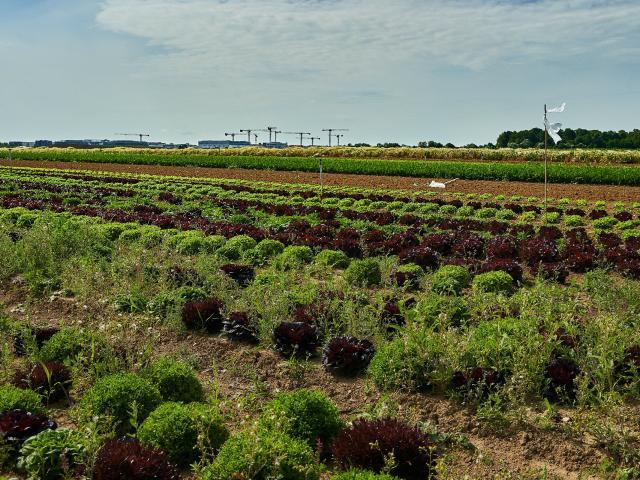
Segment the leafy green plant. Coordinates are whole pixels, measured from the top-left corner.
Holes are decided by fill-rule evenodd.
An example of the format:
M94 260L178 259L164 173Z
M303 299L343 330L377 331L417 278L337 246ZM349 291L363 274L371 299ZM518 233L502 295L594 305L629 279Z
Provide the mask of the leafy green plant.
M569 227L575 227L582 226L583 224L583 220L581 216L579 215L566 215L564 219L565 225Z
M162 404L147 417L137 431L139 440L144 443L166 452L170 460L177 465L185 467L199 460L203 453L199 448L199 442L203 443L207 450L215 454L228 437L228 431L223 422L220 414L211 410L208 406L200 403L185 403L169 402Z
M624 240L626 240L632 238L640 238L640 229L635 229L633 230L627 230L623 232L622 236Z
M486 208L481 208L477 210L476 209L475 216L478 218L494 218L498 212L497 209L493 208L485 207Z
M323 250L316 255L315 260L319 264L328 266L334 268L338 268L343 269L348 267L350 260L346 254L341 251L332 250L326 249L328 250Z
M443 325L448 325L459 326L471 317L467 300L463 297L440 295L433 293L429 293L419 301L415 308L416 314L416 319L423 322L428 326Z
M616 226L617 230L625 231L633 229L639 226L640 226L640 220L628 220L626 221L620 221Z
M474 215L475 213L475 209L471 206L463 206L459 208L458 207L456 214L457 216L462 217L470 217Z
M345 271L344 276L345 280L350 284L356 286L369 286L381 284L382 276L380 265L375 259L364 259L362 260L356 260L352 261Z
M140 235L138 240L141 245L147 248L152 248L156 246L161 244L164 238L162 231L158 228L154 226L144 226L139 229Z
M236 478L243 478L255 480L319 480L319 468L312 449L302 440L294 439L279 432L271 431L243 432L229 438L222 447L212 464L203 470L202 480L228 480Z
M458 295L471 284L471 275L467 269L461 266L453 265L445 265L436 271L432 278L432 290L437 293Z
M179 253L185 255L194 255L203 250L204 244L204 234L200 231L184 231L175 234L175 235L168 237L166 241L168 246L174 248Z
M246 235L240 235L231 238L222 246L216 250L216 254L229 260L237 260L241 258L244 253L254 248L258 243L252 238Z
M199 402L204 400L204 390L194 370L187 364L183 362L174 360L168 357L164 357L157 360L147 367L142 371L142 376L147 379L158 388L163 401L183 402L187 403L192 402Z
M379 347L370 363L368 370L369 375L378 388L385 391L398 390L415 392L428 390L440 384L448 374L445 367L441 363L446 359L446 349L443 337L425 329L406 331L404 335L399 336Z
M299 268L306 263L310 263L313 259L313 252L310 247L304 246L288 246L283 251L275 260L275 266L280 270L291 270Z
M303 389L290 393L282 393L266 406L264 411L260 418L259 423L264 429L274 429L292 437L304 440L311 447L315 447L319 440L323 446L327 446L344 425L341 419L337 408L324 393L312 390Z
M496 213L496 218L500 220L512 220L516 218L517 214L511 210L510 209L502 208L504 209L499 209Z
M20 451L20 457L18 461L18 467L26 471L28 480L56 480L73 476L75 468L82 463L86 452L85 437L81 432L65 429L46 430L25 441Z
M0 388L0 412L19 409L27 412L36 413L43 413L45 409L42 404L42 397L34 391L25 389L18 388L12 385L2 385Z
M518 218L521 223L530 223L535 221L537 217L537 216L536 212L530 211L526 211L528 212L523 212Z
M514 285L513 278L507 273L503 271L492 271L476 275L472 282L472 287L474 291L488 293L498 293L509 294L513 291Z
M262 266L266 264L268 260L282 253L285 247L283 243L277 240L265 239L262 240L252 249L245 251L243 258L247 261L257 266Z
M547 224L555 224L559 223L561 216L561 214L557 212L547 212L542 214L542 221Z
M95 361L103 358L107 356L111 349L106 340L100 335L88 332L78 328L63 328L44 343L40 351L40 356L42 360L48 362L52 361L63 362L76 359L79 355Z
M444 205L439 208L439 213L443 215L451 215L451 216L455 215L458 209L453 205Z
M593 220L592 227L595 229L607 230L612 228L620 222L617 219L613 217L606 216Z
M544 385L544 371L554 348L554 343L546 342L540 330L538 317L531 317L527 311L519 318L510 317L502 318L486 318L476 326L468 331L465 345L461 350L461 356L464 363L470 367L490 367L502 372L509 372L516 380L509 387L520 395L539 393ZM491 303L495 305L495 297L488 299Z
M128 227L124 224L113 222L111 223L106 223L99 226L99 230L101 234L105 236L109 240L114 241L119 238L123 231Z
M138 421L142 421L161 403L161 397L159 391L149 380L131 373L120 373L107 376L97 381L95 385L88 390L78 405L78 416L85 421L95 416L100 417L104 422L110 420L118 433L123 434L131 432L134 427L130 422L131 417L134 410Z

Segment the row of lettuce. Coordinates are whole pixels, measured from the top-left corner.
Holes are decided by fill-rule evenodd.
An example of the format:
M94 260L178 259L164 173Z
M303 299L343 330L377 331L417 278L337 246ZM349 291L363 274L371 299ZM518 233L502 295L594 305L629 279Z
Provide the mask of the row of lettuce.
M512 163L468 162L433 160L393 160L369 159L365 160L350 158L285 157L269 155L261 156L220 156L204 154L200 151L188 153L147 151L143 153L138 150L84 150L22 149L14 151L0 150L0 157L37 161L111 163L137 165L188 166L223 168L237 168L284 171L318 172L321 162L325 173L398 176L428 178L455 178L471 180L498 180L532 182L542 183L545 177L545 167L539 163ZM548 181L552 183L570 183L635 186L640 185L640 170L633 167L614 165L595 166L587 165L551 164L548 168Z
M248 209L274 216L287 217L317 216L321 220L332 220L339 216L343 220L372 221L371 225L386 226L396 223L411 225L411 216L421 219L437 216L470 219L514 221L525 223L564 224L568 227L591 226L597 230L616 229L622 231L633 230L639 226L638 215L640 203L628 204L617 202L609 206L604 202L587 202L583 200L555 199L545 208L537 197L526 198L484 195L436 195L432 193L409 195L405 193L335 189L328 191L322 199L310 187L286 187L272 183L271 188L259 183L203 182L194 185L191 180L157 177L111 177L95 175L64 174L42 171L4 169L0 174L3 196L9 200L24 197L36 200L40 199L63 205L82 205L149 208L151 213L159 214L218 207L243 213ZM207 211L214 218L217 211Z
M368 206L372 209L384 208L388 202L401 202L405 204L437 202L440 206L446 200L491 202L495 204L514 203L523 205L545 206L543 200L537 196L507 195L501 194L422 191L414 191L370 188L327 186L322 190L316 185L283 183L229 179L198 178L103 172L83 170L68 170L22 167L12 167L2 166L0 170L0 177L5 181L46 182L64 188L84 187L90 192L92 187L116 187L112 191L106 190L104 194L120 194L126 196L133 196L138 193L158 193L169 191L193 198L198 195L220 195L220 189L230 192L241 192L261 194L272 199L282 197L296 202L300 200L321 200L328 205L347 206ZM563 209L577 208L615 211L640 208L640 202L621 202L589 201L582 199L548 197L547 205L551 208L556 207Z

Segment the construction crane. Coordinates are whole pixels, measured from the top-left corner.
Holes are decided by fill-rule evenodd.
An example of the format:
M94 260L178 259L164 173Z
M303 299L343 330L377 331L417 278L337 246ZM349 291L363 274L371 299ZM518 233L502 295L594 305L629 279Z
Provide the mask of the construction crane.
M246 133L248 137L248 141L251 145L251 136L252 132L259 131L258 129L241 129L240 132L242 133Z
M303 137L306 135L311 135L311 133L309 132L280 132L288 135L299 135L300 137L300 145L302 148L303 144Z
M277 127L271 126L269 126L265 128L267 129L257 129L254 131L264 132L269 133L269 143L273 142L272 141L272 135L276 135L274 141L277 141L277 134L282 132L277 130Z
M232 142L235 142L235 136L240 135L242 134L240 133L225 133L225 136L231 136Z
M340 146L340 138L344 137L346 135L342 134L336 134L335 136L337 139L337 146Z
M272 131L273 133L274 131L277 138L277 133L282 133L277 131L277 127L272 126L268 126L267 129L267 130L269 133L269 141L271 144L271 139Z
M314 140L321 140L321 138L319 137L313 137L313 136L309 138L311 141L311 146L314 146Z
M150 137L150 135L149 134L137 133L116 133L113 135L124 136L138 136L139 138L140 143L144 142L143 141L143 137Z
M328 137L329 139L328 146L331 146L331 141L332 135L334 131L349 131L349 129L340 129L332 128L328 128L326 129L322 129L323 132L328 132Z

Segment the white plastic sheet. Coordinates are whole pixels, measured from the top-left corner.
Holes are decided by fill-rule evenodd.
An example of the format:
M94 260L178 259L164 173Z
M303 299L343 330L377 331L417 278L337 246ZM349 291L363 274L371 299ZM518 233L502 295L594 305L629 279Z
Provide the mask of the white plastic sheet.
M562 139L559 134L560 129L562 128L562 124L560 123L556 123L550 124L546 118L545 121L545 126L548 133L555 142L557 143L562 140Z
M564 112L566 106L566 102L563 102L561 106L550 109L547 110L547 113L560 113Z

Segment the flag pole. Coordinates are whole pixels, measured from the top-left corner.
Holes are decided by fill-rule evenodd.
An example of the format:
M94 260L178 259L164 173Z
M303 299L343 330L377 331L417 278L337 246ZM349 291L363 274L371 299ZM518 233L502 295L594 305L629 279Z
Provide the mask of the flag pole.
M323 195L323 186L324 188L323 181L323 161L322 157L321 152L316 153L312 156L318 158L319 162L319 168L320 190L320 202L322 205Z
M323 166L322 157L320 157L319 167L320 181L320 202L322 205L323 195Z
M544 207L545 213L547 210L547 183L548 179L547 172L547 145L548 141L547 122L547 106L545 103L544 108L544 146L545 150L544 155Z

